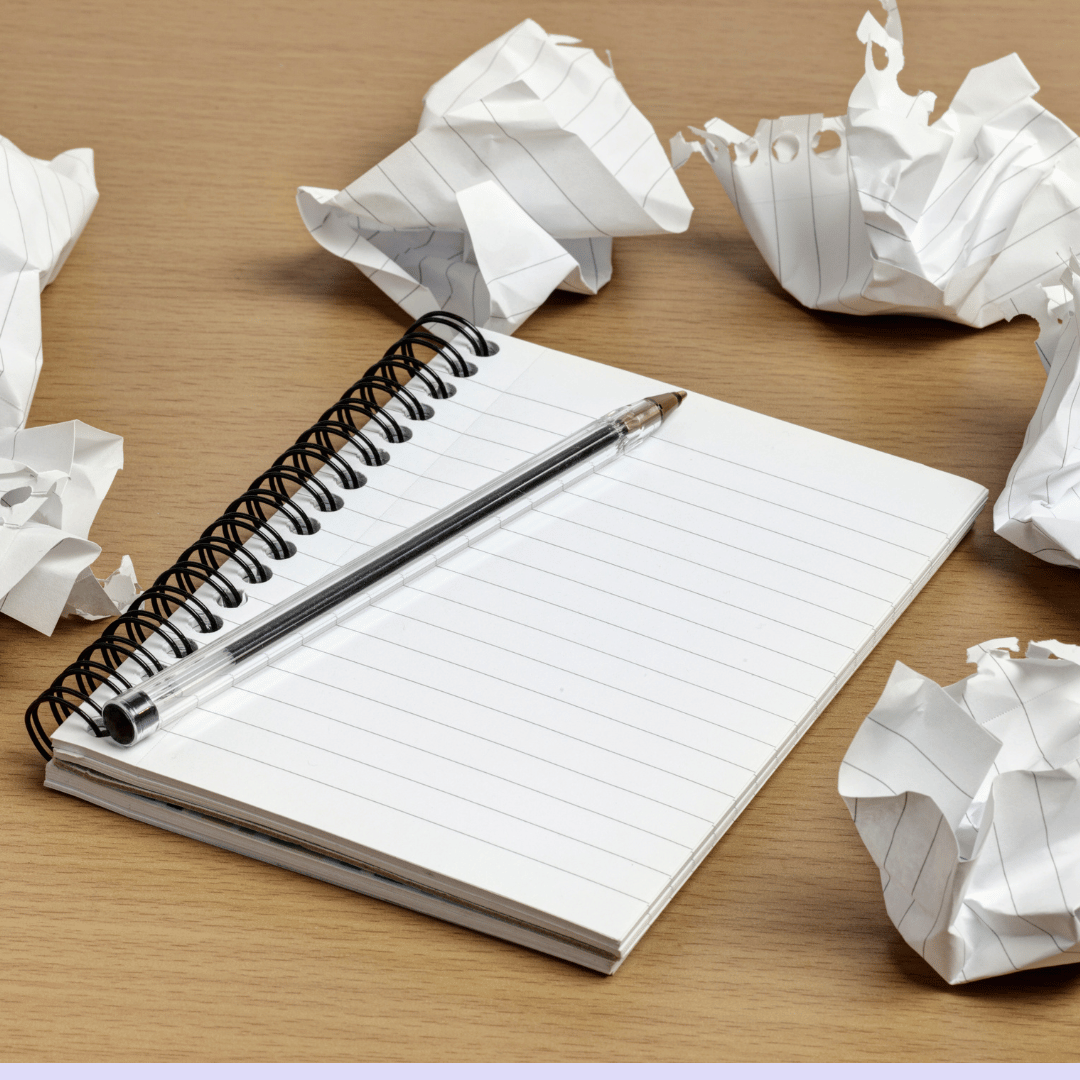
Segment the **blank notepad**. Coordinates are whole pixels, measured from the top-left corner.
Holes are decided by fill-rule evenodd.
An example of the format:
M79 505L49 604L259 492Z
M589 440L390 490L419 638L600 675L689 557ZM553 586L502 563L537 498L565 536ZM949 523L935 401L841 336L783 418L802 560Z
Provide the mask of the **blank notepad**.
M80 720L68 720L58 732L46 783L132 816L611 972L855 668L967 530L987 495L974 483L691 393L658 433L596 474L515 519L164 732L128 749L92 736ZM649 379L498 335L500 350L424 421L358 491L340 491L343 509L318 515L321 527L262 584L244 584L246 604L221 616L238 622L608 411L663 388ZM191 620L173 617L196 640Z

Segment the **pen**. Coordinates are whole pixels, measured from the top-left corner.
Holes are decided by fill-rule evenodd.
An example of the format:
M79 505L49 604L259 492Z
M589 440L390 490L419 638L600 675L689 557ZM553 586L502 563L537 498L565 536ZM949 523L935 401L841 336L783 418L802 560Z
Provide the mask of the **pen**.
M231 630L103 705L103 718L110 736L121 745L134 744L160 728L167 728L202 703L352 615L394 589L586 475L643 440L682 402L685 390L658 394L611 412L385 542L378 545L242 625Z

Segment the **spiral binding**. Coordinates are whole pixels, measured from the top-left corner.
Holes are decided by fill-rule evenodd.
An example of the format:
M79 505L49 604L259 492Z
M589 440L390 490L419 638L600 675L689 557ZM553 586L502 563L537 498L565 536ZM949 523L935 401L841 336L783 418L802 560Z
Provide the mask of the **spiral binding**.
M310 496L321 513L337 511L344 502L316 472L326 467L344 490L356 490L367 480L340 452L348 446L369 468L384 465L390 458L365 429L369 423L391 444L408 441L412 431L378 403L377 394L387 394L401 405L410 421L424 421L435 411L417 395L420 388L432 399L446 399L457 391L428 363L438 355L456 378L467 378L479 370L459 349L427 328L433 324L446 326L466 340L476 356L491 356L499 349L465 319L439 310L419 318L398 341L266 470L143 593L30 704L25 725L36 748L48 760L53 748L40 714L46 705L55 725L78 713L98 738L107 735L93 693L104 684L117 693L132 688L131 680L117 670L128 659L148 678L166 666L145 644L152 634L178 659L197 647L170 619L179 610L185 611L202 634L220 630L224 622L195 592L205 584L216 592L219 604L229 609L241 605L244 595L220 568L230 560L249 583L268 581L273 572L244 543L255 536L266 546L271 562L292 557L297 549L277 528L283 518L292 533L307 536L319 530L319 523L289 492L290 485ZM430 351L426 361L417 356L418 348Z

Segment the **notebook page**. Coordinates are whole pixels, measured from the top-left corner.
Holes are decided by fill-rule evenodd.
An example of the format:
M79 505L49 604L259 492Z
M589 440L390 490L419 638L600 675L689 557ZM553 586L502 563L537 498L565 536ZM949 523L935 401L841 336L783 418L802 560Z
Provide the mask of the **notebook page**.
M460 881L460 895L536 912L537 921L578 926L605 940L620 941L714 837L715 828L791 734L833 691L836 677L887 619L977 504L983 489L964 481L692 394L672 419L637 451L481 541L139 748L94 747L166 782L185 786L365 857L375 866L405 866L434 886ZM353 546L408 518L416 504L482 478L657 385L627 373L502 338L504 351L449 402L437 402L438 429L415 424L416 446L435 455L415 466L411 479L387 474L383 517L339 527L343 512L323 516L322 542ZM280 584L297 559L273 565ZM469 414L473 394L486 397L482 410Z

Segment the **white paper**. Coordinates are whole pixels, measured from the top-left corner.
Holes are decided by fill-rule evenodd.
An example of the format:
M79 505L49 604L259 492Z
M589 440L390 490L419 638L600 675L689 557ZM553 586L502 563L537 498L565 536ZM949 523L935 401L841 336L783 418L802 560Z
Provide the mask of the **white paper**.
M140 592L132 561L129 556L124 555L118 568L103 580L97 579L89 568L85 569L75 581L62 614L78 616L89 621L94 621L114 616L123 611L133 602Z
M897 662L883 695L858 732L841 765L838 788L881 875L887 913L904 938L948 983L957 984L1018 970L1080 961L1080 647L1050 641L1030 644L1024 660L1010 656L1019 646L1015 638L990 641L968 650L968 661L977 664L977 673L945 689Z
M511 334L556 288L593 295L611 278L612 238L686 230L692 209L648 120L635 108L611 69L570 37L549 34L528 19L463 62L428 90L416 136L342 191L301 186L297 198L303 220L320 245L350 261L414 318L438 307L462 315L477 325Z
M9 140L0 135L0 310L4 313L0 328L0 432L24 426L42 364L40 293L55 278L82 231L99 197L94 180L92 151L84 148L67 151L48 162L25 155Z
M752 138L717 118L706 123L702 143L688 143L678 134L672 141L673 159L678 167L697 149L709 161L774 274L787 291L808 307L857 314L891 312L933 316L981 327L1027 310L1023 300L1033 284L1048 284L1058 276L1071 250L1080 250L1080 146L1074 132L1032 99L1039 87L1015 53L971 70L944 115L929 125L935 94L907 95L896 82L904 63L900 19L894 0L880 0L889 15L884 28L868 11L857 30L866 51L866 72L852 92L846 116L826 118L818 114L762 120ZM889 57L885 69L876 69L871 49L876 42Z
M73 598L72 610L96 611L95 617L119 613L111 594L121 598L129 591L126 572L106 590L87 569L101 549L86 538L93 518L122 461L122 439L77 421L26 429L25 424L42 363L40 292L55 278L82 231L97 200L92 150L72 149L49 162L33 159L0 135L0 379L0 611L47 634Z
M1022 447L994 509L994 526L999 535L1050 563L1080 567L1080 496L1076 490L1080 475L1080 453L1076 440L1080 386L1080 338L1077 325L1076 298L1080 291L1080 265L1074 257L1056 285L1039 290L1038 300L1028 307L1038 319L1041 332L1035 347L1048 374L1041 400L1029 424Z
M0 433L0 588L0 611L49 635L82 575L80 608L91 611L86 570L101 552L99 546L87 539L90 526L122 460L122 438L76 421ZM99 615L119 614L117 608L97 586Z

